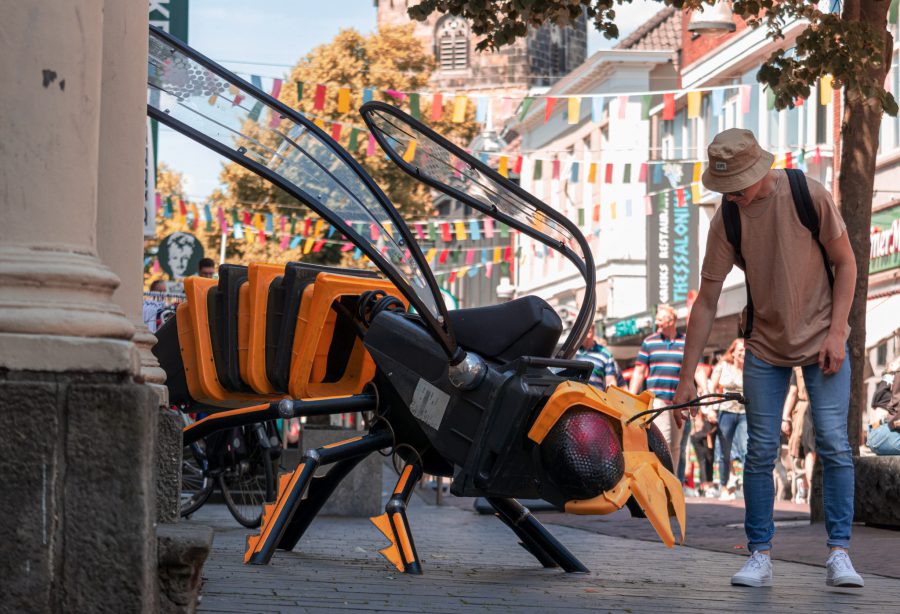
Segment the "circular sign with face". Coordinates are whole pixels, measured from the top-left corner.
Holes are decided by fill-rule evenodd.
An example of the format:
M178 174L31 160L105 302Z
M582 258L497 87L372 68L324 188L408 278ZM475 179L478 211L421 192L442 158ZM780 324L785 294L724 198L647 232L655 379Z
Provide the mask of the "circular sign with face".
M183 232L176 232L167 236L160 242L157 256L162 269L171 279L178 279L197 274L200 260L204 257L204 249L201 243L194 235Z

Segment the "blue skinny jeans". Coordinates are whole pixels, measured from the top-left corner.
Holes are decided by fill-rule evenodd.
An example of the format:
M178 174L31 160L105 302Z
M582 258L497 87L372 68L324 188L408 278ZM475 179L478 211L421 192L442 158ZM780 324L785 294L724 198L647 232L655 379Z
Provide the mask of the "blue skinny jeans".
M748 445L744 474L745 514L745 528L749 548L750 552L770 550L775 530L773 518L774 494L773 469L780 449L780 428L783 404L789 387L791 368L768 364L747 351L744 370L744 392L747 403L746 409L748 436ZM823 494L828 547L849 547L853 517L854 471L851 450L847 434L850 380L850 359L848 354L838 374L824 375L817 364L802 367L810 402L816 441L816 452L823 466Z

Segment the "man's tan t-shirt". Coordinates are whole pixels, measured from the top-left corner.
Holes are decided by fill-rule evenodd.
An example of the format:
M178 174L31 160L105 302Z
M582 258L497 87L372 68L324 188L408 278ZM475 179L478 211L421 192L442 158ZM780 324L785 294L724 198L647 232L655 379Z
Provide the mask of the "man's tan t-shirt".
M755 356L770 364L788 366L814 364L830 327L832 306L832 295L821 253L810 231L803 226L797 214L786 173L777 170L778 176L775 188L769 196L738 208L741 221L741 247L746 266L746 276L751 290L754 308L753 326L745 347ZM721 206L712 218L701 276L712 281L723 281L736 263L734 248L727 240ZM820 183L807 177L810 194L820 222L820 241L825 245L841 236L846 227L830 195Z

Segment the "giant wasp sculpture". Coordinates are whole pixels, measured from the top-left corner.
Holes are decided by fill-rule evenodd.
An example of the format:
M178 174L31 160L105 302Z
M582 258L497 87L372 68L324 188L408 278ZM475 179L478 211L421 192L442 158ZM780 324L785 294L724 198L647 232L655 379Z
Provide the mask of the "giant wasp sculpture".
M452 494L485 497L539 563L573 572L587 569L515 499L542 498L575 514L607 514L628 505L633 514L647 517L667 547L675 543L669 516L677 516L683 540L685 501L665 444L649 413L652 394L633 395L613 387L604 393L586 384L591 364L570 359L592 323L594 311L594 263L585 239L573 223L411 117L386 104L371 101L361 108L362 117L382 149L401 169L427 185L563 254L585 279L585 297L571 331L556 351L562 328L560 317L540 297L528 296L494 306L448 311L418 243L389 200L349 153L306 118L165 33L151 27L148 72L148 115L273 183L311 209L366 255L381 274L296 263L221 266L218 281L192 277L185 280L186 300L159 333L156 354L167 374L171 398L214 413L184 430L186 443L227 427L269 419L363 411L373 414L366 434L305 453L296 470L279 478L277 500L265 506L260 534L248 537L245 563L266 564L277 549L292 549L342 478L370 453L390 447L406 464L384 514L372 520L391 543L382 552L401 572L422 573L405 510L415 482L423 473L452 477ZM358 222L378 233L362 233Z

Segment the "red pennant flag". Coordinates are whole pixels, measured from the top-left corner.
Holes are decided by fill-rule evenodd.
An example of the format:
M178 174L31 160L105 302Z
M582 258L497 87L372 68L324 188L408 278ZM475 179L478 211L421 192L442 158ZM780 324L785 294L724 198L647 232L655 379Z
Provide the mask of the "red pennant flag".
M249 212L245 211L243 213L243 222L245 226L252 226L251 216L250 216Z
M312 252L320 252L324 245L325 245L326 241L325 239L321 239L317 241L316 242L312 248Z
M600 221L600 212L601 208L599 204L596 204L593 208L592 220L596 223Z
M639 175L639 183L646 183L647 179L648 169L648 163L642 163L640 168Z
M380 237L380 234L378 226L376 223L370 223L370 236L373 241L377 241Z
M431 115L431 120L436 122L441 121L443 113L443 105L442 94L438 93L433 96L432 100Z
M610 184L613 182L613 164L607 163L605 166L605 183Z
M813 162L817 164L821 162L821 155L820 148L821 147L817 146L814 153Z
M348 242L342 246L341 251L343 252L347 252L351 251L356 247L350 242Z
M787 152L785 155L785 168L791 169L794 168L793 161L793 156L792 152Z
M457 272L456 271L452 271L450 274L448 279L448 283L451 283L455 281L457 276Z
M803 105L805 101L803 97L796 97L794 101L795 108L796 107L804 106Z
M282 79L274 79L273 83L273 87L270 93L272 97L278 99L279 95L282 88Z
M441 264L445 264L447 260L449 254L449 250L447 249L443 249L440 253L440 254L438 258L438 262Z
M406 94L402 92L392 89L388 89L384 92L394 99L402 101L406 99Z
M234 96L232 103L233 106L237 106L243 101L245 97L239 92L241 91L237 91Z
M557 180L560 176L560 168L561 164L560 160L552 160L552 179Z
M417 237L420 241L425 241L425 236L423 224L420 222L415 222L415 226Z
M520 155L516 157L516 158L513 169L516 174L521 174L522 167L523 163L523 157Z
M677 201L677 205L679 208L685 206L685 192L684 188L677 188L676 193Z
M183 218L187 216L187 208L185 202L181 199L179 199L179 209L181 217Z
M675 116L675 94L670 93L668 94L663 94L663 112L662 119L667 121L670 120L674 120Z
M304 223L303 231L302 233L305 238L309 237L311 230L312 221L311 218L305 218Z
M264 231L262 228L258 229L258 238L260 242L265 242L266 240L266 236Z
M505 249L504 254L504 259L507 263L512 261L512 250L511 246L507 246Z
M474 262L474 258L475 254L473 250L468 250L466 254L465 263L468 265L472 265Z
M326 86L322 84L317 84L315 93L314 98L314 103L313 108L320 111L324 109L324 106L326 94Z
M155 195L155 211L157 214L160 210L162 206L162 201L161 196L159 192L158 191Z
M441 237L442 241L448 242L452 240L450 229L450 224L447 222L441 222Z
M333 122L331 129L331 136L334 141L339 141L341 133L342 128L342 124L337 122Z
M552 114L554 107L556 103L556 98L552 97L547 97L545 100L545 108L544 123L548 122Z

